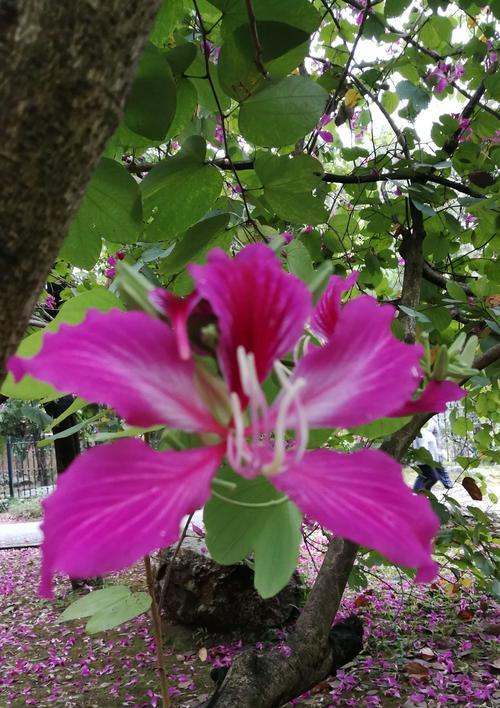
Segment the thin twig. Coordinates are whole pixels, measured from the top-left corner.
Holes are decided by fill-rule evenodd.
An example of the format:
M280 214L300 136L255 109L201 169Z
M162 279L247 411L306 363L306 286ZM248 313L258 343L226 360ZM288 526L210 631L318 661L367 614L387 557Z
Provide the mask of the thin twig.
M224 145L225 159L229 165L232 165L229 149L226 126L226 116L222 108L213 79L211 75L209 57L208 52L204 52L206 78L209 83L211 91L215 101L220 119ZM251 214L249 208L245 193L245 189L236 170L232 169L233 174L239 187L248 221L255 229L264 241L268 241L267 237L261 232ZM197 0L193 0L193 4L200 31L202 36L203 46L206 46L206 42L208 34L204 24Z
M159 677L163 708L170 708L171 704L169 694L163 652L163 644L161 626L161 620L158 605L156 601L153 574L149 555L145 555L144 561L148 590L152 600L151 609L151 614L153 623L155 640L157 662L157 666Z
M370 99L379 109L389 124L401 147L406 158L410 161L411 157L408 148L405 136L395 123L392 118L379 99L357 78L352 75L349 76L353 82L359 89L363 93L370 98Z
M177 556L180 550L182 544L186 536L189 525L193 517L193 513L189 515L176 547L173 555L170 561L162 586L159 605L160 605L160 612L164 609L165 604L167 589L169 585L174 563Z
M262 75L267 79L268 73L263 63L263 50L258 33L256 17L253 6L252 0L245 0L251 35L251 36L255 51L255 64Z
M335 112L339 98L343 88L345 80L349 72L350 66L353 60L358 43L362 36L366 18L372 6L368 4L364 9L361 22L346 63L337 85L335 92L329 99L323 113L328 114L331 112ZM312 154L319 136L319 130L315 130L311 136L306 149L309 154ZM327 8L326 0L322 0L322 4ZM331 6L327 9L331 12Z

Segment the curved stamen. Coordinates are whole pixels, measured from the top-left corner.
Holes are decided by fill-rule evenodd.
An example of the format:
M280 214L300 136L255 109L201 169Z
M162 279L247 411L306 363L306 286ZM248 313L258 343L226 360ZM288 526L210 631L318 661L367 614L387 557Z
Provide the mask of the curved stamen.
M263 475L270 476L279 472L285 457L285 442L286 428L289 411L291 406L297 404L297 393L302 389L306 382L302 377L291 383L287 381L287 386L279 407L275 430L275 440L274 457L271 463L265 465L262 469ZM301 424L298 429L301 431L300 448L304 447L304 437Z
M240 466L243 455L244 435L244 423L240 400L238 395L234 392L230 394L230 401L234 425L235 438L232 441L231 435L228 439L228 444L231 439L231 451L228 445L228 458L231 454L236 464L235 466L231 460L231 465L236 468Z
M247 443L244 417L239 395L233 391L230 395L230 401L234 427L227 439L227 453L229 464L240 474L259 472L268 476L279 473L284 462L287 445L286 433L291 409L295 411L295 442L294 458L297 463L306 451L308 439L308 428L306 416L299 395L306 382L302 377L292 382L290 370L280 361L274 361L274 369L283 390L278 410L274 432L274 454L271 463L264 464L262 451L264 447L266 458L271 444L269 433L269 407L258 377L254 353L246 352L243 346L239 346L236 351L242 390L248 400L251 434L251 440Z

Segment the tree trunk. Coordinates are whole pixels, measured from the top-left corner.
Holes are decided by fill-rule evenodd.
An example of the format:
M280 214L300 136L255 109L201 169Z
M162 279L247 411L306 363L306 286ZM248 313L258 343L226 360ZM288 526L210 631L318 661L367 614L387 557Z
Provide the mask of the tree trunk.
M289 640L290 656L284 656L276 651L261 657L254 649L237 657L223 682L207 705L211 708L277 708L325 679L347 661L342 642L330 642L331 625L337 613L358 549L357 544L335 537L330 543L315 583ZM398 459L404 455L423 423L431 416L420 413L387 440L381 448Z
M61 475L79 454L81 449L79 435L78 433L74 433L63 438L56 439L54 442L57 475ZM44 404L44 408L51 417L56 418L61 415L72 405L74 399L72 395L68 395L56 400ZM81 589L82 587L90 585L95 586L102 586L102 577L92 578L93 579L81 578L70 578L71 585L73 590ZM52 429L54 433L62 432L74 426L77 422L76 416L72 413Z
M0 124L2 128L2 148L0 154L0 183L3 189L0 204L0 334L0 384L4 379L6 358L14 352L24 332L36 301L107 141L118 125L137 62L161 0L73 0L69 2L54 2L50 0L0 0Z
M54 445L56 460L56 469L58 475L64 472L71 463L80 453L80 442L78 433L74 433L63 438L55 439ZM53 401L44 404L45 411L54 419L61 415L72 405L74 400L73 396L69 395ZM77 424L76 416L73 414L67 417L52 429L55 434L67 430Z

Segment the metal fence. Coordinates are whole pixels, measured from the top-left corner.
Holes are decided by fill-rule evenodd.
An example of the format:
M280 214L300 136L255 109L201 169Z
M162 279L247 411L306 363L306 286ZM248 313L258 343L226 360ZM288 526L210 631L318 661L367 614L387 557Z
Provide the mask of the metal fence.
M5 446L0 456L0 498L27 498L48 495L54 488L56 476L56 458L53 444L40 448L32 441L7 437Z

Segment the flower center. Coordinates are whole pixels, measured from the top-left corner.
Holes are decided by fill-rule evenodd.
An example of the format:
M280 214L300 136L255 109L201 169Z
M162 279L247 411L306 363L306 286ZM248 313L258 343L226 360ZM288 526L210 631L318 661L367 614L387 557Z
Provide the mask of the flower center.
M258 379L253 352L248 354L241 345L237 351L238 364L242 389L248 400L248 413L249 425L245 425L245 417L242 410L239 396L233 392L230 396L233 425L227 440L227 452L228 460L234 470L246 477L252 477L258 474L270 476L280 473L283 469L287 449L292 450L294 463L300 461L307 447L308 437L308 426L300 395L305 383L303 377L290 381L290 371L279 361L274 362L274 369L282 388L276 400L277 405L270 410L264 393ZM294 438L287 438L287 432L291 427L294 431Z

